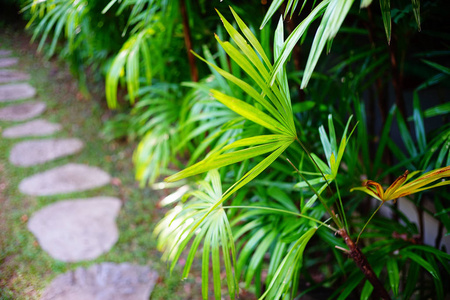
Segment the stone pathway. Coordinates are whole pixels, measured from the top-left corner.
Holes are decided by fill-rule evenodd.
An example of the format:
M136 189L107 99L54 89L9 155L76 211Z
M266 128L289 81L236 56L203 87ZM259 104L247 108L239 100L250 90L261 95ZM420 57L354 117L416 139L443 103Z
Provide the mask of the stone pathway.
M12 52L11 50L1 49L0 52L0 56L9 56L13 53Z
M37 119L25 123L13 126L8 128L3 131L2 136L6 138L15 138L28 137L45 136L53 134L61 130L62 126L59 124L49 122L43 119Z
M73 271L57 276L46 290L41 299L44 300L148 300L159 274L147 267L141 266L136 266L125 263L120 264L106 263L103 263L86 268L79 268Z
M12 149L9 157L12 164L16 166L32 166L44 163L62 157L79 152L84 146L83 142L75 138L70 139L48 139L24 141L16 144Z
M19 83L17 84L13 84L1 85L0 88L0 102L13 101L34 97L36 94L36 90L32 86L27 83Z
M30 119L40 115L44 112L46 108L46 103L39 101L34 101L16 105L10 105L0 109L0 121L22 121Z
M111 179L110 175L97 167L74 163L70 163L50 169L45 167L45 163L80 152L84 146L83 140L75 138L39 138L53 135L61 131L62 126L42 119L32 119L43 114L47 108L45 102L33 100L36 96L36 89L24 81L30 78L28 74L9 69L1 69L18 64L18 59L10 56L13 52L0 49L0 121L27 122L13 125L3 130L2 137L10 139L23 138L36 138L16 143L10 151L9 160L12 165L23 168L42 164L43 170L21 181L18 188L21 193L36 196L45 196L75 193L100 187L110 183ZM109 251L117 241L119 236L116 220L121 207L121 199L101 196L92 198L80 198L58 201L35 212L28 220L28 228L35 236L42 250L47 252L53 259L67 262L76 262L92 260ZM85 268L79 268L57 276L43 291L41 300L145 300L149 298L159 275L147 266L141 266L128 263L119 264L104 262ZM19 100L25 100L20 104L8 104Z
M18 59L16 58L0 58L0 68L10 67L16 65L18 63Z
M19 191L27 195L42 196L46 196L84 191L103 186L109 183L111 178L108 174L99 168L80 164L74 164L70 163L65 165L41 172L24 179L23 179L19 185Z
M25 73L19 72L12 70L0 70L0 83L14 82L19 81L29 80L29 75Z
M42 209L34 214L30 219L28 223L28 228L37 238L41 247L53 257L59 260L67 262L75 262L85 260L93 259L106 252L115 244L118 239L118 231L115 221L120 209L121 203L120 199L109 197L97 197L86 199L78 199L59 201ZM53 228L58 228L58 230L53 230Z

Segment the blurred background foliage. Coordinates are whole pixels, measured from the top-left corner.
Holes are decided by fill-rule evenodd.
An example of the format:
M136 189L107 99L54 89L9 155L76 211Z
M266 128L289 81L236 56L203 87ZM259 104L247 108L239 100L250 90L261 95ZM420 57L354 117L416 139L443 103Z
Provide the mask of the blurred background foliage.
M41 51L48 57L57 55L68 61L86 97L90 81L105 82L105 101L115 114L101 129L107 139L136 139L140 142L134 153L136 176L142 187L179 189L160 203L172 208L157 231L164 257L175 262L184 248L191 248L185 271L186 277L194 257L203 256L204 298L208 295L208 273L211 252L214 291L217 300L221 293L220 252L231 298L240 286L268 299L288 299L307 294L318 299L370 298L373 288L338 247L346 247L341 239L310 220L297 217L306 212L314 219L323 220L329 217L323 206L313 202L317 195L288 162L287 157L330 206L341 198L340 214L345 214L350 236L356 237L377 205L370 197L349 191L367 178L387 186L407 170L429 171L450 165L450 104L448 100L450 84L450 24L448 20L449 2L444 0L282 1L130 0L8 0L12 11L19 7ZM397 299L422 298L443 299L450 294L450 272L448 251L450 195L446 187L409 196L416 209L417 221L396 204L386 205L384 213L376 215L362 234L359 245L392 297ZM210 172L172 183L161 183L163 178L217 153L225 146L239 140L264 134L268 130L226 107L211 94L211 89L251 104L257 109L265 110L243 87L245 82L259 93L275 81L290 104L297 138L308 150L332 184L328 185L301 147L294 143L257 177L241 188L224 203L227 207L199 218L222 193L264 160L258 155ZM215 9L236 28L240 28L259 61L242 58L246 46L234 54L219 44L230 39L231 46L240 47L236 34L221 21ZM428 217L437 221L435 236L426 237L425 228ZM259 84L254 73L248 71L246 63L252 63L263 78ZM335 167L330 157L336 158L341 141L345 151ZM203 225L195 238L193 224ZM203 254L195 254L203 238ZM347 122L353 114L348 132L344 133ZM267 77L258 65L264 61ZM231 80L225 72L242 81ZM259 41L259 50L250 38ZM293 214L275 213L279 209Z

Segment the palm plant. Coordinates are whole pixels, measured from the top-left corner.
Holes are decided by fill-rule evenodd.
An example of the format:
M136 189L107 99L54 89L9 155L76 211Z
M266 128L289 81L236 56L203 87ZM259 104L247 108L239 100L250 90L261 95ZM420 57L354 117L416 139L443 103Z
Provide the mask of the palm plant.
M162 1L124 1L117 10L117 15L125 14L125 12L129 12L128 21L123 33L124 35L132 25L129 38L123 45L119 52L114 59L110 67L106 77L106 97L110 108L116 108L117 102L117 90L120 77L125 77L129 100L133 104L137 95L140 85L141 80L140 71L144 70L145 85L151 85L154 77L164 81L171 82L171 79L177 72L167 72L167 61L177 56L173 55L168 55L174 48L172 36L175 28L178 11L173 3ZM112 8L117 1L111 1L102 12L105 13Z
M348 140L347 132L350 121L345 127L341 142L338 148L333 122L330 117L328 137L323 127L319 129L327 163L321 162L316 155L310 154L298 136L294 120L283 56L291 40L284 40L281 21L275 31L274 58L281 66L271 64L258 40L236 13L232 10L237 24L243 33L242 35L219 13L225 28L237 47L216 37L219 43L232 60L236 62L255 84L258 90L239 78L205 60L218 73L237 86L251 98L251 104L213 89L210 93L220 102L247 120L259 125L272 133L241 138L210 153L204 160L168 177L167 181L174 181L248 160L267 153L267 157L256 163L223 193L210 198L208 206L196 206L195 202L188 202L187 211L198 207L193 218L186 218L182 208L178 207L163 219L162 224L170 223L183 224L181 217L188 226L174 225L173 229L177 236L183 236L187 238L177 238L175 243L170 229L160 236L160 241L169 253L177 253L172 259L176 261L182 251L188 244L189 239L199 232L203 232L203 224L222 224L222 228L216 228L216 234L229 231L228 224L235 226L234 240L243 239L234 274L226 261L227 280L231 299L235 297L235 281L228 277L235 275L241 276L244 270L247 286L257 273L261 271L263 256L269 248L274 250L274 255L269 264L269 271L266 289L261 298L276 299L295 296L305 247L316 231L322 227L334 231L342 237L348 249L334 239L330 239L333 245L343 250L360 268L363 274L353 272L351 281L341 296L348 295L364 277L371 283L364 286L363 293L367 297L373 292L386 299L390 298L384 286L377 278L385 265L390 272L389 278L394 294L398 293L399 280L397 263L390 260L372 269L366 256L348 234L349 228L336 179ZM314 193L310 200L299 207L277 190L275 198L283 204L283 208L274 207L270 201L251 201L246 205L235 204L242 201L234 201L229 207L223 204L236 193L245 197L246 185L267 169L294 141L298 142L318 172L319 177L309 180L304 177L307 172L297 170L293 163L292 167L305 181L294 185L298 189L309 187ZM421 249L403 248L403 261L408 258L426 269L439 280L440 275L434 266L420 258L414 250L430 251L432 257L444 263L450 256L424 245ZM203 250L203 272L207 272L209 248L225 244L228 250L234 239L214 240L204 237L206 246ZM213 274L216 299L220 295L220 270L216 265ZM449 176L448 171L435 171L416 180L433 175L427 183ZM331 199L324 200L323 191L330 187L330 181L336 181L336 191ZM198 234L194 241L195 250L205 234ZM216 212L226 209L234 212L217 217ZM396 245L383 250L388 253L405 246ZM373 247L368 251L371 261L380 254L372 253ZM232 222L217 223L220 218L231 218ZM184 270L189 269L192 263L192 247L189 261ZM324 222L320 221L326 213L332 217ZM330 207L337 202L338 215ZM257 277L254 285L261 287L261 280ZM314 184L324 183L320 189L315 189ZM331 219L336 224L337 229L328 224ZM329 236L322 233L321 237L330 241ZM322 205L313 205L317 198ZM450 183L445 180L436 186ZM267 214L271 214L270 219L264 219ZM207 282L202 286L205 291ZM407 190L410 194L416 190ZM348 264L343 268L348 269Z
M390 219L371 211L370 198L380 199L381 204L410 193L418 209L440 221L441 238L444 227L449 230L447 191L441 188L430 194L416 191L448 184L449 130L447 125L431 132L425 124L427 119L436 116L448 121L449 108L447 102L423 110L422 94L428 87L445 85L449 72L444 59L449 51L418 51L407 55L417 29L431 19L442 1L431 2L379 0L379 4L370 0L354 1L325 0L321 1L273 0L257 32L259 2L240 4L228 12L220 8L219 16L232 41L226 41L225 35L208 14L213 6L206 1L160 1L156 0L92 1L32 0L25 9L30 12L37 36L42 35L39 49L53 33L48 55L56 53L65 32L66 46L62 53L71 58L78 70L97 62L106 73L106 98L110 108L122 107L118 93L119 87L126 87L126 97L131 103L128 114L117 114L115 123L109 123L108 132L114 136L128 135L141 140L133 157L141 186L152 185L162 174L182 188L160 203L174 206L155 230L164 259L170 260L172 270L186 248L190 248L183 274L188 275L198 251L202 250L202 296L208 299L211 276L215 298L221 298L221 274L225 270L229 296L233 299L239 291L238 281L242 279L246 287L265 299L290 299L317 288L332 287L331 298L345 299L357 290L363 300L375 295L407 299L419 291L423 297L434 296L443 299L448 288L441 283L449 278L449 255L439 249L441 241L437 239L435 248L417 244L423 234L423 225L417 226L394 205L390 207L396 218ZM421 82L412 93L412 113L408 113L403 87L405 73L417 76ZM423 27L423 34L448 41L447 35ZM289 35L285 34L283 18L273 23L273 16L280 10L288 22ZM199 81L193 75L193 55L206 64L198 65ZM376 104L380 109L380 134L374 122ZM395 106L387 100L391 85L395 95ZM434 210L423 202L433 196ZM186 61L185 47L195 49ZM367 196L350 192L350 188L367 192ZM318 281L312 274L319 271L325 277ZM310 43L311 49L303 58L300 54ZM388 181L395 183L386 190L382 189ZM394 181L406 169L412 171ZM360 188L361 179L371 179ZM186 82L190 69L192 82ZM315 31L314 37L308 36L307 31ZM401 138L392 136L397 129ZM218 52L211 51L218 44ZM305 279L311 287L305 288Z
M110 53L117 51L117 45L122 44L122 38L117 34L117 30L123 22L123 18L114 18L100 13L102 1L81 1L49 0L41 1L31 0L22 2L26 3L20 12L28 14L30 18L26 27L33 30L32 42L40 35L40 41L38 47L38 51L45 50L45 54L48 59L57 53L61 57L69 60L71 64L71 69L78 78L80 82L80 86L85 95L90 96L87 87L88 82L86 74L89 66L97 70L101 70L107 62ZM50 37L51 41L49 46L44 49L45 44ZM63 42L64 47L61 48L59 42ZM94 30L100 27L100 31Z

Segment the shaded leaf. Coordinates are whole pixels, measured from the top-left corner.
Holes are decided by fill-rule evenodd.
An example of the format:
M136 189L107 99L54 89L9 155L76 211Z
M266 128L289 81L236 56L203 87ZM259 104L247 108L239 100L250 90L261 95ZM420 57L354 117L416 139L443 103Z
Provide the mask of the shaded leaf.
M391 17L390 0L380 0L380 5L382 16L383 21L388 44L390 44L391 36Z

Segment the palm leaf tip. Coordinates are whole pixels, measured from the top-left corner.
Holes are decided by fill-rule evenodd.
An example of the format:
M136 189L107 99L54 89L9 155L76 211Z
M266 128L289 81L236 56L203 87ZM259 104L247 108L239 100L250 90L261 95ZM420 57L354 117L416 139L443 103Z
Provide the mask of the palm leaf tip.
M361 191L383 202L391 200L395 200L399 198L423 191L432 189L433 188L450 184L450 180L444 180L442 179L450 177L450 166L444 167L430 171L412 180L410 180L422 171L411 172L407 171L399 177L384 191L381 185L374 181L368 180L364 182L362 187L356 187L351 189L350 192L357 190Z

